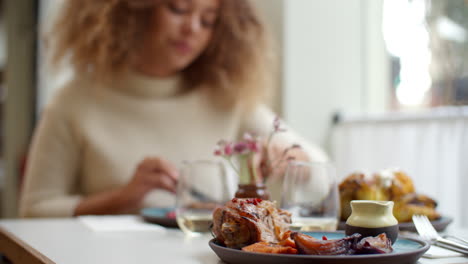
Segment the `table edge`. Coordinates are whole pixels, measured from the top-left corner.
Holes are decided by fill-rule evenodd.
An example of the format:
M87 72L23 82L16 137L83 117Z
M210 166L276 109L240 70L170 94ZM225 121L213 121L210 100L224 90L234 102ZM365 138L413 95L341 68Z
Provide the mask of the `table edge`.
M0 227L0 248L3 254L8 258L14 263L35 264L56 264L56 263L22 240L7 230L3 227Z

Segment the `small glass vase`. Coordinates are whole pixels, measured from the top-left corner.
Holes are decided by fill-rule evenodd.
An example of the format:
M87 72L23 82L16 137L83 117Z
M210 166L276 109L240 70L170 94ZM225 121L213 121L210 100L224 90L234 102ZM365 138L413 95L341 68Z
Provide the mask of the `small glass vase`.
M265 185L261 183L256 183L258 184L238 184L238 189L235 194L236 199L237 198L259 198L264 200L268 200L270 199L270 195L267 189L266 185Z

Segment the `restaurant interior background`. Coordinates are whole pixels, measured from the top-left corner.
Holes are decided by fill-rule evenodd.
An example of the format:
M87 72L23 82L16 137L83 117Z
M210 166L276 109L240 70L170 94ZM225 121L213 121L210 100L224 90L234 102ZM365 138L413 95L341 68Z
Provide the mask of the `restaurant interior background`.
M276 86L277 94L272 106L293 127L304 136L326 148L336 166L338 178L342 179L352 172L361 170L372 172L387 168L401 168L413 179L417 191L435 198L439 203L439 212L455 218L454 225L468 227L468 207L464 193L468 186L468 110L466 106L468 102L468 46L467 42L468 16L468 1L462 0L254 0L261 10L273 34L281 62ZM66 69L59 75L48 72L45 66L43 45L41 35L53 18L54 11L61 0L2 0L0 12L0 96L1 100L0 183L2 217L16 217L18 189L23 162L35 123L48 99L70 74Z

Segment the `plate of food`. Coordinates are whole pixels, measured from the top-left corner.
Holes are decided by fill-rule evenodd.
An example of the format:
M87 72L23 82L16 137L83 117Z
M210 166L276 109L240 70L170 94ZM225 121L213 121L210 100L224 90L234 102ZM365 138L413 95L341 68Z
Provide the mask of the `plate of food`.
M327 263L341 264L339 263L350 264L356 263L363 264L396 263L416 263L421 256L429 249L429 244L425 241L409 238L399 237L393 246L393 250L389 253L375 254L345 255L316 255L294 254L283 254L265 253L251 252L243 250L229 248L225 246L213 239L208 244L218 256L222 260L227 263L236 264L279 263L312 263L316 264ZM317 238L325 237L330 241L337 241L332 243L338 244L346 238L343 232L308 232L302 234Z
M140 211L140 214L145 221L148 222L158 224L166 227L177 228L178 228L178 225L176 219L175 212L174 208L170 207L172 208L145 208Z
M397 169L387 169L372 174L368 174L360 172L353 173L343 179L339 185L341 208L341 221L337 229L344 229L345 223L347 219L351 214L350 201L355 200L369 200L390 201L394 201L394 208L393 213L399 224L400 231L410 231L415 232L416 230L412 221L413 214L426 215L435 227L437 231L442 231L451 223L453 219L447 216L442 216L437 210L437 201L428 196L417 192L412 179L404 172Z
M240 199L234 198L223 206L216 209L213 214L213 222L212 231L214 238L209 242L209 246L224 262L233 264L264 263L344 263L348 264L357 263L365 264L404 263L415 263L429 248L429 244L421 240L403 237L399 237L393 245L384 232L376 236L363 237L359 232L347 237L343 232L294 232L290 230L291 216L289 212L277 208L275 203L255 198Z

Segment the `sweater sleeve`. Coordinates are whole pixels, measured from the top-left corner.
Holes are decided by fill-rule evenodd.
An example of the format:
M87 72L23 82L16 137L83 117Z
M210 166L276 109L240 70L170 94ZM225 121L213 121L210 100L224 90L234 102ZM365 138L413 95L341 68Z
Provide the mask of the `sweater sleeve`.
M81 198L76 192L78 182L77 178L79 174L78 168L80 153L79 140L73 130L70 114L72 112L67 111L67 106L54 104L48 107L42 114L41 119L33 137L32 143L28 154L26 172L21 192L19 213L21 217L63 217L72 216L75 208L78 204Z
M281 127L286 129L286 131L275 134L272 140L273 143L286 147L290 146L293 144L299 144L303 150L307 153L309 160L315 162L328 162L328 157L324 151L318 146L308 141L295 132L295 131L282 122ZM271 109L264 105L258 105L252 113L246 116L242 129L242 131L251 131L266 138L273 128L273 123L276 116Z

